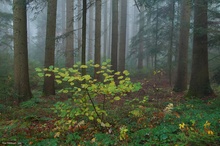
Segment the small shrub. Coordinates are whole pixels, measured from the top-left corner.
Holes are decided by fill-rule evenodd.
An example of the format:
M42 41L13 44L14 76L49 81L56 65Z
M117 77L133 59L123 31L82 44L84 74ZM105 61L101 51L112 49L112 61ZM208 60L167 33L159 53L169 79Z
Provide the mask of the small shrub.
M82 125L86 125L86 123L93 123L97 128L99 124L102 127L107 128L111 127L111 126L107 118L108 115L107 106L119 100L128 93L131 92L138 91L141 87L140 83L132 83L128 76L129 72L126 70L122 72L115 72L112 70L110 70L111 65L107 64L110 62L105 62L101 65L97 64L93 65L92 61L88 65L84 65L76 64L71 68L58 68L50 67L42 70L39 68L35 69L40 77L44 75L43 71L51 72L55 73L55 80L57 84L63 84L65 87L58 92L66 94L70 94L73 96L66 102L59 102L53 107L54 112L58 114L59 119L56 123L57 127L56 130L58 131L56 135L58 137L64 131L76 131L82 127ZM95 79L90 75L82 75L79 69L86 68L92 68L100 68L100 71L96 72L102 77L102 82ZM48 72L45 76L51 76Z

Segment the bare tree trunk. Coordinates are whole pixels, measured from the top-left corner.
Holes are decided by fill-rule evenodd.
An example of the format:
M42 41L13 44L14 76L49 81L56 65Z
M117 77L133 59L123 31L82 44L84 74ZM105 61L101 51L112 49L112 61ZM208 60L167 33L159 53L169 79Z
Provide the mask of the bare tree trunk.
M103 11L104 11L103 17L104 21L103 24L104 22L104 30L103 28L104 32L104 36L103 51L103 58L105 62L107 58L107 48L108 50L107 46L108 32L108 23L107 22L108 18L107 13L108 15L107 11L108 13L108 4L107 6L108 0L105 0L104 7Z
M81 64L84 65L86 64L86 21L87 5L87 0L83 0L83 15L82 19L83 17L82 22L82 53ZM86 68L82 68L82 75L86 75Z
M208 5L208 1L206 0L195 0L194 24L194 28L193 47L192 68L191 76L190 85L188 93L188 96L192 97L203 98L204 96L208 96L213 94L213 90L211 88L209 79L208 64L208 39L207 35L208 27L207 17Z
M126 36L127 32L126 34L127 22L127 1L121 0L121 19L120 34L120 43L119 47L120 45L119 52L119 71L124 71L125 69L125 62L126 46Z
M188 75L187 77L188 71L188 54L189 36L190 23L191 5L191 0L182 0L181 7L181 13L180 28L179 47L179 49L177 75L177 76L173 91L180 92L187 90L187 85Z
M48 0L47 18L46 38L45 55L45 60L44 67L47 68L50 66L54 66L55 54L55 45L56 21L57 2L57 0ZM51 74L51 76L49 77L45 76L44 78L44 82L43 93L46 95L55 95L55 90L54 77L54 73L50 72L46 72L46 74Z
M115 71L117 71L117 65L118 49L118 0L112 0L112 36L111 51L111 63L112 67L111 69Z
M143 12L144 7L142 5L141 7L140 17L139 24L139 37L140 43L138 49L138 70L139 70L143 69L143 65L144 51L143 53L144 49L144 43L143 45L144 41L143 38L144 20L145 20L144 17L144 10Z
M65 52L66 60L66 67L72 67L74 63L74 31L73 33L74 27L73 28L74 20L73 18L74 14L74 5L73 0L67 0L66 7L66 13L67 11L66 18L66 32L67 36L66 41L66 48Z
M82 59L81 58L81 54L83 53L81 53L82 49L82 28L81 30L82 26L82 22L80 18L81 16L82 7L81 0L78 0L78 18L79 16L78 21L78 60Z
M22 102L27 100L31 98L32 96L30 88L29 80L28 61L28 57L27 38L27 24L26 5L26 0L13 0L13 16L14 16L13 21L13 25L14 45L14 83L15 93L17 94L18 98L18 102Z
M96 0L95 18L95 58L94 56L95 60L95 64L100 64L101 62L101 9L102 1L100 0ZM100 70L99 66L97 69L96 67L94 71L95 79L99 80L100 79L99 74L96 73Z
M93 5L89 7L89 16L88 29L89 33L88 31L89 35L88 33L89 37L88 41L88 45L87 49L88 47L87 56L87 60L93 60L93 56L94 52L93 54L94 48L94 7Z
M168 61L167 59L168 65L168 69L169 83L171 87L172 84L172 65L173 49L173 38L174 32L173 34L174 30L174 17L175 9L174 11L175 7L175 1L173 0L170 2L170 19L171 23L170 28L170 45L168 51Z

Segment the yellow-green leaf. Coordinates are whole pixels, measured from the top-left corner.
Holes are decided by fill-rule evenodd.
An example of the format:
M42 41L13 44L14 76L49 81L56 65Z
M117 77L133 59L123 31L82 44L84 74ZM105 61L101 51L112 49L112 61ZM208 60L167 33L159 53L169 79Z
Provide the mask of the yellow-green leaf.
M45 74L46 77L50 77L52 75L50 74Z
M114 100L118 101L118 100L122 99L118 96L117 96L113 98L115 99Z
M120 75L120 72L119 71L114 74L116 75Z
M39 68L35 68L35 71L39 72L43 71Z
M94 67L97 68L101 66L99 64L95 64Z
M40 77L43 77L45 75L42 73L38 73L39 78Z
M101 123L101 119L98 118L97 121L99 123Z
M90 116L89 115L89 120L94 120L94 117Z
M86 65L81 65L80 68L88 68L88 66Z
M129 72L126 70L125 71L124 69L123 74L127 76L129 75Z

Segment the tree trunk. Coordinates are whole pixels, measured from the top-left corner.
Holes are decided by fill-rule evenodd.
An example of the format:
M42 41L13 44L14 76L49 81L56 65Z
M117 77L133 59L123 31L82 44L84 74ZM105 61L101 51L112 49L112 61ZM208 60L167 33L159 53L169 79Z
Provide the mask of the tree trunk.
M177 72L177 76L173 91L174 90L176 92L181 92L187 90L188 70L188 54L189 36L190 23L191 5L191 0L182 0L181 9L181 14L180 27L179 46L178 65Z
M188 96L192 97L203 98L204 96L208 96L213 94L213 90L211 88L209 79L208 64L208 39L207 34L208 28L207 17L207 13L208 1L206 0L195 0L194 19L194 28L193 47L192 68L191 76L190 85L188 93Z
M55 50L55 45L56 21L57 2L57 0L48 0L47 18L46 38L45 55L45 60L44 67L47 68L50 66L54 66ZM54 74L51 72L46 72L46 74L51 74L51 76L50 77L46 76L44 78L44 82L43 93L46 95L55 95L55 89L54 78Z
M168 51L168 61L167 59L168 65L168 69L169 83L171 87L172 84L172 66L173 50L173 40L174 32L173 34L174 30L174 24L175 8L175 1L173 0L170 2L170 19L171 23L170 28L170 45Z
M112 64L111 68L112 70L117 71L117 67L118 51L117 53L118 49L118 0L112 0L112 36L111 51L111 66Z
M74 11L73 0L67 0L66 3L66 32L67 36L66 41L66 48L65 52L66 60L66 67L72 67L74 63L74 37L73 33L74 34L73 30L74 30L73 24L74 22L74 18L73 20L74 13L73 15Z
M78 55L77 56L79 57L77 57L79 61L81 59L81 55L82 53L81 54L82 48L81 50L82 46L82 28L81 30L82 26L82 21L80 20L82 8L81 0L78 0Z
M104 14L103 15L104 23L103 21L104 25L103 23L104 28L103 26L104 30L104 36L103 51L103 59L105 62L107 58L107 54L108 44L107 46L108 33L109 29L108 31L108 22L107 24L108 20L108 14L107 16L108 12L107 14L108 10L108 4L107 6L108 0L105 0L104 5L104 10L103 8Z
M13 25L14 45L14 86L16 95L18 95L18 102L22 102L27 100L31 98L32 96L30 88L29 80L28 57L27 38L27 24L26 5L26 0L13 0L13 16L14 16L13 21Z
M144 53L143 55L144 51L144 42L143 38L144 40L143 36L144 37L143 35L144 31L143 33L144 29L144 19L145 21L144 16L144 8L142 5L141 8L139 23L139 39L140 43L138 49L138 67L137 65L138 70L142 70L143 69L143 65Z
M95 58L94 56L95 60L95 64L99 64L100 66L101 60L101 9L102 1L100 0L96 0L95 18ZM100 70L99 66L97 69L96 67L94 71L95 79L99 80L99 74L97 74L97 70L98 71Z
M82 53L81 64L84 65L86 64L86 20L87 6L87 0L83 0L83 12L82 27ZM86 68L82 68L82 75L85 75L86 73Z
M119 47L120 45L119 52L119 71L124 71L125 69L125 63L126 47L126 36L127 32L126 34L127 22L127 1L121 0L121 19L120 34L120 43Z
M93 60L94 55L93 57L94 51L93 53L94 49L94 7L93 5L89 7L89 16L88 29L89 33L88 31L89 35L88 33L89 37L88 41L88 45L87 49L88 47L87 54L87 60Z

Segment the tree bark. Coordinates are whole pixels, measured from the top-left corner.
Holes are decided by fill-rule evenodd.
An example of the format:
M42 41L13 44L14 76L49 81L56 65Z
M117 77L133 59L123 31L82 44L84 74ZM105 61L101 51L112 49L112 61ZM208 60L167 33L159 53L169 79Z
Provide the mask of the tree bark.
M139 39L140 43L138 49L138 58L137 62L138 60L138 64L137 66L138 70L142 70L143 69L143 65L144 53L143 55L144 51L144 42L143 38L144 40L143 36L144 37L143 35L144 31L143 33L144 27L144 19L145 21L144 16L144 8L145 7L141 6L139 23Z
M95 58L94 56L95 60L95 64L99 64L100 66L101 62L101 9L102 1L100 0L96 0L95 18ZM100 67L97 68L96 67L94 71L95 79L99 80L100 79L99 74L96 73L100 70Z
M127 22L127 1L121 0L121 18L120 33L120 43L119 47L120 45L119 52L119 71L124 71L125 69L125 64L126 48L126 36L127 32L126 34Z
M74 5L73 0L67 0L66 3L66 32L67 36L66 41L66 48L65 52L66 60L66 67L68 67L68 68L73 66L74 62L74 37L73 33L74 35L73 29L74 31L73 23L74 25L74 18L73 20L74 13L73 15L74 11Z
M187 90L188 70L188 55L189 37L190 22L191 6L191 0L182 0L181 3L181 14L180 27L179 46L178 65L177 72L177 76L173 90L176 92L181 92Z
M171 23L170 28L170 43L168 51L168 59L167 57L168 61L167 59L168 65L168 69L169 83L171 87L172 84L172 66L173 50L173 40L174 32L173 34L174 30L174 24L175 8L175 1L173 0L170 2L170 19Z
M89 32L88 36L89 34L88 38L89 36L88 43L87 58L88 62L89 60L93 60L94 55L93 57L94 51L93 53L94 49L94 7L92 4L89 8L89 14L88 29Z
M81 64L84 65L86 64L86 20L87 6L87 0L83 0L83 12L82 27L82 53ZM86 75L86 68L82 68L82 75Z
M29 80L28 57L27 38L27 23L26 4L26 0L13 0L13 16L14 16L13 21L13 25L14 45L14 86L15 92L18 97L18 102L22 102L30 99L32 96L30 88Z
M203 98L204 96L208 96L213 94L213 90L211 88L209 79L208 64L208 39L207 34L208 28L207 17L207 13L208 1L206 0L195 0L194 2L195 6L194 13L194 28L193 47L192 68L190 84L189 90L187 95L191 97Z
M112 70L117 71L117 64L118 60L117 62L118 56L118 0L112 0L112 37L111 41L112 39L111 48L111 66L112 64L111 68Z
M45 55L45 61L44 66L45 68L49 68L49 66L54 66L55 50L55 45L56 21L57 2L57 1L58 0L48 0L47 18L46 38ZM46 72L46 74L51 74L51 76L50 77L46 76L44 78L44 82L43 93L46 95L55 95L55 90L54 77L54 73L50 72Z

